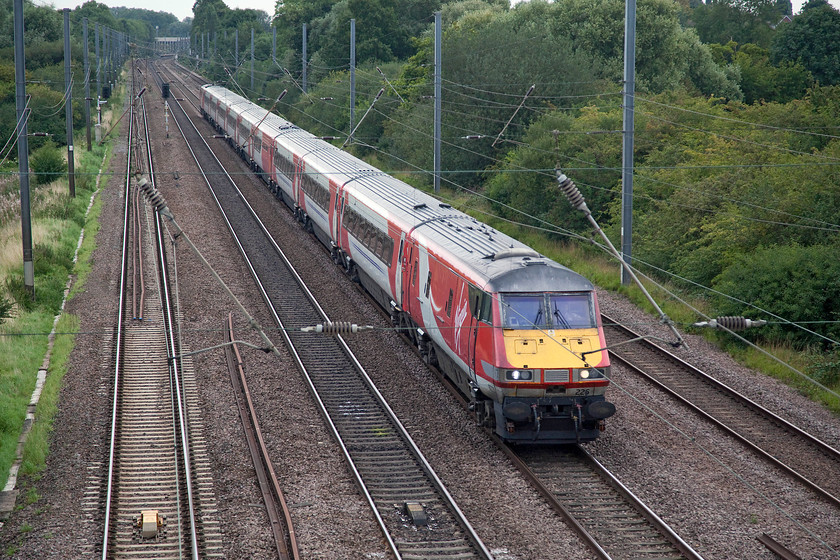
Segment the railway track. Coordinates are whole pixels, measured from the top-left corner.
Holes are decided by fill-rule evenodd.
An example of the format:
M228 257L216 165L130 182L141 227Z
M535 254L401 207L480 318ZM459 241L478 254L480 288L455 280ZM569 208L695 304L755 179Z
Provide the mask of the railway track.
M125 202L123 255L120 284L110 445L104 500L105 514L101 558L209 558L222 556L221 539L211 488L212 480L200 433L201 423L190 364L172 358L179 353L173 330L174 312L170 305L165 263L159 251L142 249L162 248L163 240L156 214L151 216L131 180L131 171L145 167L154 170L144 112L136 112L132 102L129 119L129 144L145 135L145 141L129 147L125 179ZM144 149L146 161L137 161Z
M649 509L581 446L568 447L505 449L514 463L562 517L566 518L576 531L602 559L646 560L681 559L701 560L701 556L676 534L668 525Z
M640 340L611 349L611 355L634 372L691 408L697 413L749 447L762 458L806 486L835 506L840 506L840 452L822 441L773 413L663 349L646 340ZM605 334L610 346L639 337L636 333L603 315Z
M177 101L173 115L205 176L209 188L252 271L259 288L331 431L339 443L352 474L378 522L391 553L397 558L459 559L492 557L470 524L341 337L308 334L301 328L330 321L245 200Z

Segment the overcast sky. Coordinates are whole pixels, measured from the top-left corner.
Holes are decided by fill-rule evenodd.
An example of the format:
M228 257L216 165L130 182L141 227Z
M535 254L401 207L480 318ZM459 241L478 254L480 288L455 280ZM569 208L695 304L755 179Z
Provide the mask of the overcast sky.
M119 6L141 7L153 11L162 11L172 13L181 21L186 17L192 17L192 7L195 0L145 0L141 6L127 0L97 0L98 2L112 7ZM270 15L274 13L275 0L224 0L225 4L232 8L248 8L262 10ZM58 9L67 8L75 8L88 0L33 0L38 5L47 6L51 5ZM794 14L798 12L803 4L804 0L792 0ZM834 7L840 9L840 0L828 0ZM515 4L522 0L513 0Z
M124 6L171 13L181 20L187 17L193 17L192 8L196 0L144 0L142 3L130 0L96 0L99 4L104 4L110 7ZM256 9L264 11L270 15L274 13L275 0L224 0L225 5L233 9ZM34 0L35 4L43 6L51 5L58 9L69 8L73 9L89 0Z

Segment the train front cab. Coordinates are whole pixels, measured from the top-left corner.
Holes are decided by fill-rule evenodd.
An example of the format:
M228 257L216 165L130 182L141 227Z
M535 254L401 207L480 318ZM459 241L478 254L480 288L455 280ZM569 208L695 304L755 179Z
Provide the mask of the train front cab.
M496 434L510 442L558 444L575 443L594 440L604 428L604 420L615 413L615 405L606 401L605 394L609 381L609 361L607 351L598 351L605 346L594 292L551 292L547 293L502 293L496 295L501 328L494 329L497 364L491 367L496 381L493 414Z

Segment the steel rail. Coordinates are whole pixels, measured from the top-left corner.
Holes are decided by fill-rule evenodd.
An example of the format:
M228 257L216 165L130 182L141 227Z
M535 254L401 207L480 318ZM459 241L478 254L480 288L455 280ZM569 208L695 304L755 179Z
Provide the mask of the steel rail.
M104 532L102 544L102 560L107 560L109 541L111 504L114 480L114 467L119 401L120 379L123 357L122 351L123 343L123 310L126 287L129 252L130 199L129 193L131 151L130 145L133 127L129 124L126 171L124 179L124 196L125 206L124 210L123 227L122 259L119 286L119 295L114 370L114 391L112 407L108 464L106 490L104 522ZM133 103L129 109L133 113ZM134 119L129 119L129 123L132 123Z
M567 507L566 508L540 478L513 449L504 442L490 428L483 428L497 446L509 459L538 493L546 500L549 506L569 524L571 529L587 544L595 555L603 560L608 560L612 557L599 543L596 537L587 530ZM687 560L702 560L702 557L663 520L588 452L583 446L577 444L576 448L588 459L593 468L603 479L629 502L642 516L683 554ZM430 370L450 393L466 410L470 404L460 392L439 369L427 364ZM405 335L401 335L405 339L419 356L417 349Z
M663 382L620 354L612 350L611 355L656 386L690 408L698 414L755 452L769 463L787 473L836 506L840 507L840 497L836 496L768 451L752 441L725 422L717 418ZM778 425L811 444L836 461L840 461L840 452L816 437L784 419L671 353L647 340L642 339L636 342L648 349L671 360L712 387L761 416ZM602 313L605 323L611 323L610 329L623 330L635 337L641 336L620 324Z
M245 376L243 361L234 337L232 314L229 314L225 327L226 342L231 344L225 348L232 383L236 391L242 395L243 402L238 398L236 399L258 480L262 491L275 540L278 555L281 560L300 559L300 554L292 518L262 435L259 422ZM287 531L285 535L281 532L281 522L277 514L278 504L284 519L285 526ZM286 540L287 536L289 540L288 546Z
M640 514L664 536L689 560L702 560L702 556L697 552L664 521L627 487L621 481L582 446L578 445L579 450L607 482L611 486L639 510Z
M769 550L783 560L802 560L800 556L797 555L793 552L774 539L766 533L763 533L756 538Z
M155 238L157 245L156 255L163 294L161 298L162 303L168 352L168 359L177 405L177 419L180 438L180 450L184 468L184 481L187 497L187 506L189 517L189 535L192 560L199 560L198 535L192 481L192 473L185 390L182 386L181 361L178 342L175 334L176 326L167 272L164 230L159 212L155 209ZM143 109L142 114L145 128L149 175L152 185L156 188L154 163L144 98L140 98Z

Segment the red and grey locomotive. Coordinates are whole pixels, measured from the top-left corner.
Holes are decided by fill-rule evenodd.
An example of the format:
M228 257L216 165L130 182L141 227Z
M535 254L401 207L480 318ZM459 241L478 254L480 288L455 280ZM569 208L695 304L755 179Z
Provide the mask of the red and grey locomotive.
M394 324L404 328L427 361L437 366L471 399L477 419L507 441L527 443L566 443L594 440L616 408L605 399L610 367L595 291L591 282L512 238L377 169L223 87L208 84L202 91L202 113L265 180L269 187L330 250L334 261L344 267L391 314Z

